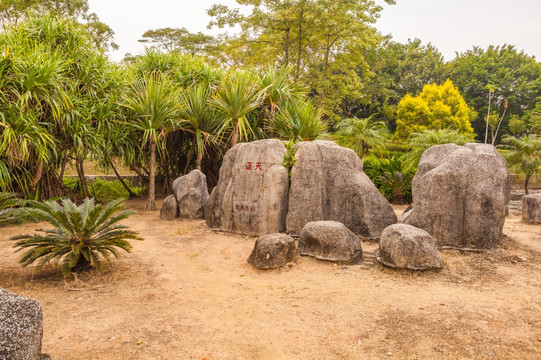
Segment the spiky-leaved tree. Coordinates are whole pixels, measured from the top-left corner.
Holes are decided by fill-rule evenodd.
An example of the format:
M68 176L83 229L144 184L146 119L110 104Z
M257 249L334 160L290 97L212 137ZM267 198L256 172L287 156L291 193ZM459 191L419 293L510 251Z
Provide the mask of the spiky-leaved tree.
M530 134L520 138L516 138L511 136L505 136L502 140L503 145L499 146L510 151L503 153L503 154L511 168L517 171L525 176L525 181L524 186L525 194L529 194L528 189L529 182L532 176L541 172L541 140L538 139L536 135Z
M149 150L149 191L148 198L145 210L150 211L156 211L155 197L156 159L157 146L167 133L177 128L179 124L180 108L181 104L180 97L180 89L174 86L164 77L158 76L155 74L151 74L136 80L132 86L132 91L128 92L123 103L126 108L130 110L126 123L142 133L142 139L143 145L148 144Z

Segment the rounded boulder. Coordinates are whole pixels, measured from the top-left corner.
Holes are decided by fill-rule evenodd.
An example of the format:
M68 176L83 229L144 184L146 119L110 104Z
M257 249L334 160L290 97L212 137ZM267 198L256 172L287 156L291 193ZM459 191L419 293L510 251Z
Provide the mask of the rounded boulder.
M394 268L417 270L424 270L442 267L442 261L436 245L433 239L427 231L407 224L394 224L384 229L380 241L379 248L379 252L376 257L379 262L387 266Z
M278 268L283 266L290 262L294 261L297 255L297 247L294 239L289 235L278 233L273 234L269 234L259 237L256 241L253 250L247 260L250 264L259 269L265 270Z
M314 257L321 260L331 261L343 263L354 263L362 259L362 249L361 244L357 236L342 223L334 221L314 221L306 224L300 233L298 246L300 254Z

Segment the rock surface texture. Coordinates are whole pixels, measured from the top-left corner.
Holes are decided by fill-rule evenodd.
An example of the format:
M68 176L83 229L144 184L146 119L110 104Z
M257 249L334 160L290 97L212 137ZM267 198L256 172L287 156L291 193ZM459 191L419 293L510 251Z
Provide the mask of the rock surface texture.
M364 174L362 161L353 150L340 147L331 141L318 141L298 143L295 155L295 163L292 169L289 202L289 209L287 217L287 233L298 234L309 221L331 220L343 223L346 227L354 232L367 238L378 238L385 227L397 222L397 218L390 204L377 189L368 177Z
M176 199L174 195L170 195L165 198L165 199L160 210L160 218L168 220L170 220L174 219L178 217L178 204Z
M379 245L379 252L377 256L377 260L387 266L395 268L418 270L423 270L437 268L442 268L442 263L441 258L433 239L427 231L405 224L393 224L385 229L382 234Z
M179 214L179 218L190 218L195 219L204 218L204 212L209 196L206 179L206 177L200 170L193 170L189 174L176 178L172 185L173 192L178 204Z
M255 267L263 270L279 268L290 262L294 261L297 255L297 246L295 241L291 236L284 234L276 233L264 235L258 238L255 243L254 248L247 261Z
M206 221L209 227L231 232L256 236L273 233L283 232L285 228L285 222L288 206L288 171L282 164L287 150L280 140L269 139L237 144L226 153L220 171L219 182L213 190L209 199L205 213Z
M509 176L506 161L493 146L484 144L467 144L463 146L452 144L432 146L423 153L412 185L413 205L411 210L401 216L401 222L421 228L429 232L439 247L486 249L492 248L501 238L509 199Z
M13 293L0 288L0 359L11 360L37 360L42 359L41 350L41 346L43 331L43 319L42 310L39 302Z
M307 223L299 234L298 248L301 255L306 255L314 257L321 260L332 261L344 263L353 263L362 259L362 250L360 241L354 233L343 224L335 221L317 221Z
M541 223L541 194L530 194L522 196L522 221L532 223Z

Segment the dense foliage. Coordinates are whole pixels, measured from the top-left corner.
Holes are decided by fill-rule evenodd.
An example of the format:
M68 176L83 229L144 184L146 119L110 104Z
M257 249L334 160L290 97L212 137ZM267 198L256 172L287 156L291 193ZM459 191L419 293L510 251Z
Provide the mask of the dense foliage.
M180 28L160 28L144 32L141 41L150 45L142 55L128 57L121 65L111 63L104 53L113 40L104 23L99 33L98 18L89 12L87 0L50 0L44 1L8 1L0 5L0 21L4 26L0 36L0 191L16 192L20 197L42 199L66 195L78 200L97 194L86 182L85 164L92 159L103 169L112 170L129 196L136 196L117 171L122 164L143 179L143 193L148 196L147 210L155 209L155 193L169 193L172 180L196 167L205 173L211 187L217 182L219 166L226 151L237 143L272 137L294 142L321 138L332 139L355 150L361 158L391 158L390 151L400 151L400 169L385 170L372 179L388 189L399 189L415 170L422 152L431 145L452 142L461 144L477 139L499 144L504 136L520 137L541 133L541 66L535 59L509 45L469 50L447 63L435 47L416 38L402 44L378 33L374 25L382 7L370 0L283 0L275 1L237 0L241 9L214 4L207 12L212 17L209 27L241 29L236 35L214 37ZM75 166L80 182L72 190L62 184L66 166ZM379 161L375 166L385 168L388 164Z

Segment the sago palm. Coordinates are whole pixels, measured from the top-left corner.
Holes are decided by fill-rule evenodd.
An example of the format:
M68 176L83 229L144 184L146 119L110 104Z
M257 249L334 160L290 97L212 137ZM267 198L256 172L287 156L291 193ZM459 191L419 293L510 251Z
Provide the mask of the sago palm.
M538 139L536 135L530 134L520 138L516 138L511 136L505 136L502 140L503 145L499 146L510 151L503 153L511 168L512 168L525 176L525 182L524 187L526 195L529 193L528 188L529 182L532 176L541 172L541 140Z
M237 144L239 137L246 139L253 134L253 130L247 117L249 113L259 107L263 101L265 93L261 91L255 79L251 74L243 72L237 72L226 77L217 88L212 102L214 107L220 112L223 119L219 132L222 134L233 125L233 129L231 135L231 148Z
M54 229L36 230L40 233L22 235L13 237L17 251L24 251L19 261L24 267L37 262L37 271L50 262L54 265L59 265L63 274L67 276L74 270L78 271L88 269L92 263L98 270L102 270L103 260L110 261L112 257L119 258L119 249L130 253L132 246L129 240L142 240L135 231L130 230L119 222L131 215L133 211L121 211L124 207L121 199L113 201L105 205L97 205L93 199L86 199L81 206L76 206L70 199L64 199L61 203L55 202L31 202L29 208L25 208L24 212L33 218L47 222L53 225Z
M150 75L138 80L132 85L132 91L125 97L124 106L130 110L132 114L127 123L137 130L142 131L143 146L148 143L150 152L149 165L149 192L148 199L145 210L150 211L156 210L155 199L155 189L156 155L157 145L167 133L175 129L178 125L180 106L180 93L178 89L170 84L165 78Z

